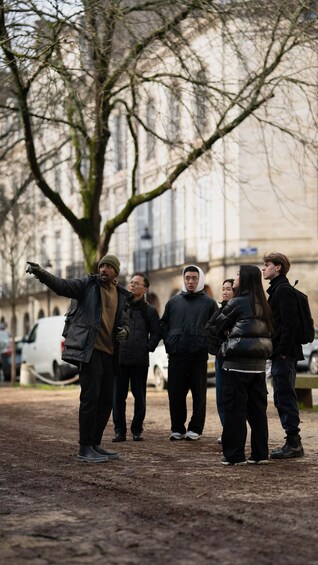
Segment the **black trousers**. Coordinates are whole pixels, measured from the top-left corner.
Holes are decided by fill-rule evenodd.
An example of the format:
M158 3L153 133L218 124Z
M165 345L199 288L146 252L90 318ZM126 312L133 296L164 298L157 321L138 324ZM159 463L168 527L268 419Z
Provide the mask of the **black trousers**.
M192 359L171 355L170 354L168 368L168 387L169 403L171 423L171 432L186 433L187 408L186 399L189 390L192 394L192 415L188 425L188 431L192 431L202 435L205 422L206 410L207 374L207 359L205 355Z
M267 391L265 377L265 373L245 373L223 369L223 393L222 397L224 413L224 424L222 436L222 447L225 458L232 462L239 462L245 460L245 447L247 432L247 420L251 428L251 458L258 461L263 460L268 458L268 425L266 412L267 410Z
M271 371L273 379L274 399L274 403L279 415L282 426L286 432L287 435L298 435L300 431L300 419L296 393L295 389L297 360L287 357L284 360L279 354L272 359L272 366Z
M79 416L79 426L80 436L79 443L82 445L100 445L103 433L109 419L112 410L114 381L114 357L98 350L94 349L89 363L82 363L79 374L79 381L81 386Z
M143 424L146 412L146 386L148 370L148 366L140 366L134 365L132 366L120 365L120 372L116 375L114 393L113 417L115 432L125 436L127 431L126 416L126 400L128 395L129 383L131 387L131 391L134 398L134 415L131 424L131 432L136 435L143 432Z

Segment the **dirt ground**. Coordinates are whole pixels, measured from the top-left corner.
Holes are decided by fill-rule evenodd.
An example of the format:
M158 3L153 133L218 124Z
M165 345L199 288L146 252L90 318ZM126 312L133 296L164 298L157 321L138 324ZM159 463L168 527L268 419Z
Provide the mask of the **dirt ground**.
M1 442L0 507L0 563L5 565L90 564L211 564L233 565L247 564L307 565L318 564L318 509L317 492L318 412L307 410L301 412L303 442L306 454L304 458L255 467L225 467L220 464L222 450L216 441L220 431L215 408L215 389L209 389L207 422L203 437L197 442L172 442L168 440L170 426L167 393L149 390L144 442L129 441L115 445L121 459L101 464L77 463L77 437L78 389L48 390L2 387L0 391L0 438ZM270 448L282 444L283 434L271 399L269 408ZM111 447L112 425L108 424L105 434L103 447ZM131 416L132 402L129 397L127 415Z

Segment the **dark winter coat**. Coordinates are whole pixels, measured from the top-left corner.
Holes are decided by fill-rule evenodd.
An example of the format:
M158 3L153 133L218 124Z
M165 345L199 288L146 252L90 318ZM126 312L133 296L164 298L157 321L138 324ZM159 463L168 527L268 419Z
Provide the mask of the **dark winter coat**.
M216 329L215 322L217 318L221 313L224 307L229 301L222 301L221 306L214 312L212 316L208 321L205 327L207 335L208 345L208 350L210 354L215 355L221 356L220 349L225 338L220 337L217 333Z
M206 323L212 315L218 308L217 302L213 299L207 296L205 292L201 291L196 293L184 292L174 296L167 302L164 313L161 320L161 325L163 333L163 337L167 353L172 355L181 353L183 357L188 357L204 355L208 356L208 349L207 336L205 328Z
M226 341L222 344L222 354L225 359L223 366L225 368L259 370L265 370L266 359L269 359L272 353L272 345L270 333L266 323L259 317L257 304L255 315L250 296L246 294L230 299L216 320L216 327L218 335L223 336L229 331Z
M102 305L101 298L100 279L99 275L88 275L79 279L62 279L44 271L38 279L58 295L78 300L73 312L69 312L66 318L66 327L63 333L65 338L64 350L62 356L63 360L75 364L86 363L90 360L101 325L102 315ZM124 327L129 334L128 301L132 299L132 294L119 285L117 285L118 299L118 304L113 333L113 340L116 354L118 347L115 337L116 331L118 327Z
M270 286L267 290L269 297L268 301L270 305L272 313L274 329L273 342L273 356L278 355L288 356L297 360L304 359L301 344L297 342L296 332L297 334L297 299L296 294L285 275L279 275L270 281ZM285 285L281 288L278 288L282 285Z
M142 299L130 303L129 310L129 320L130 334L127 340L120 343L120 354L119 359L121 365L149 366L149 352L155 350L161 338L161 330L159 316L156 309Z

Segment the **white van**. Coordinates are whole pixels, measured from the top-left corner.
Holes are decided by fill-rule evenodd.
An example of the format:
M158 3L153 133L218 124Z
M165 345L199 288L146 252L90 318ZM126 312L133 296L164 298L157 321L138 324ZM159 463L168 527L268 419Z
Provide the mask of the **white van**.
M61 356L63 351L65 338L62 336L65 320L65 316L52 316L54 317L39 318L36 322L23 345L22 354L22 362L26 362L32 364L36 372L46 377L49 377L57 381L74 376L78 371L77 367L61 360Z

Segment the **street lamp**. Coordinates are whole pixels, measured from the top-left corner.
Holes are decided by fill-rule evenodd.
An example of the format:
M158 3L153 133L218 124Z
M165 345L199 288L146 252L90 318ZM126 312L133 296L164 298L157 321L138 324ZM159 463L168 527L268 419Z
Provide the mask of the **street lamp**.
M142 240L142 244L141 248L145 253L146 264L146 268L145 270L147 275L149 274L150 266L150 253L152 237L147 226L145 226L144 231L140 238Z
M47 308L48 316L50 316L51 304L51 292L49 288L47 290ZM51 269L52 267L52 265L49 259L48 258L45 267L47 269Z

